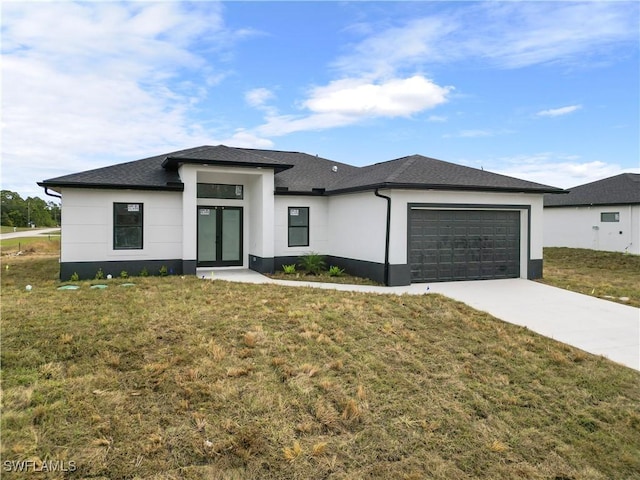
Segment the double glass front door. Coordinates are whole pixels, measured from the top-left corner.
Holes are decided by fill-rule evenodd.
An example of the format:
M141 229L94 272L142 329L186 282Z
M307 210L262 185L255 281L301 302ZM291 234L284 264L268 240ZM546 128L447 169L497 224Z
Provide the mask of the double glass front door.
M242 233L242 207L198 206L198 213L197 266L239 266L243 265L242 256L242 246L243 242Z

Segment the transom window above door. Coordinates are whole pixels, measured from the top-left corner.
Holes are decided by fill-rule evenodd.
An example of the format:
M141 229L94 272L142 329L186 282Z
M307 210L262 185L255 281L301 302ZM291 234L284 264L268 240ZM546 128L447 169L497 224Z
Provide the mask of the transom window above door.
M229 199L233 199L242 200L244 191L243 185L199 183L197 183L197 197L200 198Z

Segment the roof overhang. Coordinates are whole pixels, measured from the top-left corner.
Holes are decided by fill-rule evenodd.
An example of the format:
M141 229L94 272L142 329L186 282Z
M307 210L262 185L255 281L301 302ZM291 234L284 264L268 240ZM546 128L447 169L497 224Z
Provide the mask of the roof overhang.
M541 188L496 187L488 186L464 185L436 184L408 184L387 182L382 183L352 187L326 191L328 195L348 193L373 190L378 189L398 189L421 190L438 190L461 191L496 192L512 193L535 194L545 194L549 193L560 194L568 193L568 191L553 187Z
M612 203L580 203L562 204L548 205L544 205L544 208L565 208L569 207L573 208L578 207L624 207L629 206L640 205L640 202L616 202Z
M196 159L180 157L175 157L167 156L161 165L162 167L169 170L177 170L181 164L190 164L206 166L210 165L246 168L268 168L273 169L277 173L294 167L294 165L281 163L257 162L250 162L208 159Z
M120 184L98 183L72 182L54 182L45 181L41 182L38 182L37 185L44 188L49 188L59 193L61 188L93 189L126 190L169 191L181 192L184 191L184 184L181 182L167 182L167 184L163 186L157 185L134 185L130 184L124 185Z

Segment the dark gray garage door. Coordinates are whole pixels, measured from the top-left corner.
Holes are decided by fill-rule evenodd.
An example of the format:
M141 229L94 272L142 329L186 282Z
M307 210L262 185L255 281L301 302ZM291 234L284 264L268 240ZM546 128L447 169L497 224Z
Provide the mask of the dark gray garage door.
M443 281L483 279L517 278L520 274L520 212L491 210L485 211L459 210L439 210L411 209L409 221L409 259L412 282Z

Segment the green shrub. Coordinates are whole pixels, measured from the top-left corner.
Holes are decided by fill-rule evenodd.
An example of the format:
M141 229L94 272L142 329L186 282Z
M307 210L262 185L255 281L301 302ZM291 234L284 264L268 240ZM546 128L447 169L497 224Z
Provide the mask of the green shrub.
M120 278L124 279L128 278L128 273L124 270L123 269L120 273Z
M329 276L334 277L339 277L343 275L345 270L340 268L336 266L330 266L329 271L328 269Z
M296 266L295 264L292 264L288 265L283 265L282 267L285 274L292 274L296 273Z
M70 281L75 282L79 281L79 276L77 272L74 272L70 277Z
M308 274L317 275L327 266L324 260L324 256L313 252L302 256L301 256L298 263L302 269L306 271Z
M167 276L168 274L168 270L166 266L164 265L162 265L159 270L159 275L162 276Z
M101 268L99 268L94 278L97 280L105 279L104 278L104 273Z
M145 268L144 268L140 271L139 276L143 277L147 277L149 274L147 269Z

